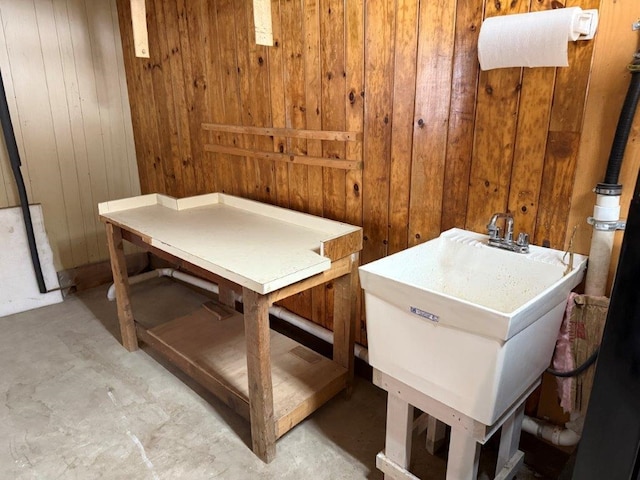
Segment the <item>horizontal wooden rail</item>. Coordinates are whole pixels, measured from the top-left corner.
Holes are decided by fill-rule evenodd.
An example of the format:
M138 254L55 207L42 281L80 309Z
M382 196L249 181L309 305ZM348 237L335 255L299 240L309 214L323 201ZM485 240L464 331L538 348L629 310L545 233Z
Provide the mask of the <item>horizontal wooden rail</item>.
M362 161L307 156L274 152L256 150L212 144L204 144L204 151L256 158L266 160L279 161L303 165L316 166L351 170L362 169Z
M340 141L362 141L363 136L361 132L338 131L294 129L284 128L258 127L220 124L202 123L201 127L205 130L226 133L247 134L265 136L273 136L317 140Z

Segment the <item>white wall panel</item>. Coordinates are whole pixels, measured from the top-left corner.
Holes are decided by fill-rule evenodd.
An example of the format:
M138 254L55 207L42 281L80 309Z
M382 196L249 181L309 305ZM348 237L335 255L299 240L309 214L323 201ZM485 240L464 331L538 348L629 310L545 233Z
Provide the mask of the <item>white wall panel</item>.
M138 194L140 190L115 1L69 0L0 0L0 64L23 166L22 170L31 202L42 202L46 227L54 255L54 262L57 270L70 268L108 258L103 227L97 216L97 203ZM5 146L0 146L0 207L17 205L18 199Z

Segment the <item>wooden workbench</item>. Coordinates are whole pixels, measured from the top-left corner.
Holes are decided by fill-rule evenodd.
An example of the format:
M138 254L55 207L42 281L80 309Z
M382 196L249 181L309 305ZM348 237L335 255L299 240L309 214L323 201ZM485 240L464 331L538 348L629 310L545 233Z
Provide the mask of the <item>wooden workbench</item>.
M153 194L99 204L100 219L105 222L115 286L122 343L130 351L137 350L139 338L157 350L240 414L250 419L253 450L265 463L275 458L275 444L277 439L341 390L350 388L353 377L353 356L359 251L362 247L362 228L223 194L216 193L181 199ZM219 302L228 307L230 315L220 315L220 309L203 309L148 330L136 321L132 311L123 245L125 239L174 264L180 269L219 284ZM335 292L333 361L269 329L268 309L274 302L332 280ZM243 295L244 315L234 311L236 295Z

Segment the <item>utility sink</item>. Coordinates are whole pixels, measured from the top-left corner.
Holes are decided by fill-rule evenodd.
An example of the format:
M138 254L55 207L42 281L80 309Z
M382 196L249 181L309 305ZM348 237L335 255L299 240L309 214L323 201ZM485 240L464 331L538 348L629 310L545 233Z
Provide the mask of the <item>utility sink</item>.
M492 425L540 376L549 365L569 293L583 279L587 257L574 253L572 265L568 268L570 255L562 251L532 246L527 254L518 253L487 246L488 236L452 228L433 240L360 267L360 280L365 293L369 355L371 365L429 396L487 425Z

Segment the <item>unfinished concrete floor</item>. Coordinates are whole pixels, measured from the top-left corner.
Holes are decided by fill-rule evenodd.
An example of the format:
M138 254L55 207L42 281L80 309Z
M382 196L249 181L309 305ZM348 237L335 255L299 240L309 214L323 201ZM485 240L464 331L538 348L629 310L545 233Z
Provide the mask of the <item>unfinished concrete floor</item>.
M277 458L267 466L250 451L250 432L248 423L212 396L169 366L160 364L146 348L130 354L117 341L116 305L106 300L106 286L67 297L61 304L0 319L0 479L211 479L381 479L382 475L375 467L375 456L384 446L386 393L359 377L350 400L341 395L333 399L277 442ZM206 298L183 286L164 278L131 287L135 317L144 322L178 317L198 308ZM441 479L445 477L445 452L437 457L429 456L422 447L423 435L414 440L413 470L420 478ZM480 479L490 472L493 452L483 450ZM525 467L517 479L546 478Z

